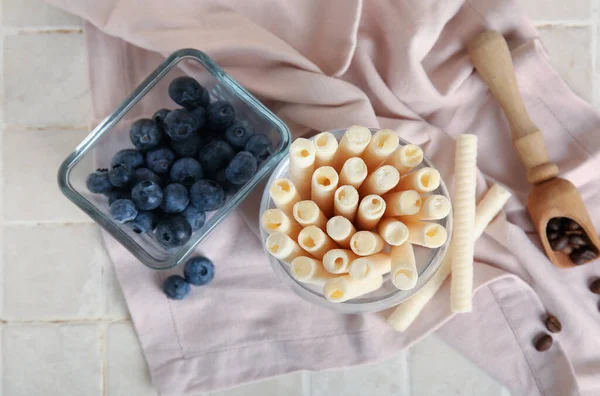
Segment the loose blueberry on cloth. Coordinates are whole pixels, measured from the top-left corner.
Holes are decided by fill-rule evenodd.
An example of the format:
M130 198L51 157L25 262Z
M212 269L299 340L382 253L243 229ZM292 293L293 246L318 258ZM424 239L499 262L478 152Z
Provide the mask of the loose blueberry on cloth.
M206 285L211 282L214 277L215 273L215 269L214 265L211 260L205 257L194 257L187 261L184 267L184 274L185 278L189 283L193 285L198 286Z
M163 286L163 290L167 297L171 299L177 300L181 300L189 294L190 290L190 286L188 282L182 277L178 275L171 275L164 281Z

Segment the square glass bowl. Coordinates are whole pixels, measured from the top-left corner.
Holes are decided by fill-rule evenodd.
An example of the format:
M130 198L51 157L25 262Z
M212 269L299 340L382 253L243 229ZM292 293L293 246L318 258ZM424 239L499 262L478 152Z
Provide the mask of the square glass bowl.
M410 290L399 290L393 285L389 274L385 274L383 284L381 288L365 295L340 303L330 301L323 295L321 287L296 280L292 274L290 266L269 254L265 247L268 234L261 225L261 236L263 247L273 269L283 283L295 292L298 296L311 303L345 314L354 314L368 312L378 312L400 304L412 296L427 283L440 267L443 258L447 252L452 234L452 209L448 216L440 220L433 221L445 227L447 234L447 241L439 248L431 249L414 245L416 264L418 272L418 280L416 286ZM269 187L275 180L282 178L288 178L289 166L289 153L275 169L269 179L261 200L260 211L261 218L265 211L276 207L270 196ZM450 199L449 193L442 179L439 187L427 195L440 194ZM425 167L436 168L428 158L424 157L423 162L413 170ZM339 142L345 132L345 128L330 131ZM400 145L410 144L406 140L400 139ZM372 133L377 133L378 129L371 129Z
M155 269L166 269L176 266L188 257L194 249L249 193L283 158L290 144L291 134L286 125L205 54L195 49L182 49L172 54L152 73L109 115L80 143L59 168L58 183L62 192L145 265ZM152 233L138 235L126 224L120 224L110 217L108 201L105 196L89 192L86 186L86 177L97 168L108 168L112 157L118 150L134 147L129 139L129 127L138 118L150 118L155 111L161 108L174 109L180 107L168 97L168 86L173 79L186 74L199 81L211 93L211 100L223 99L229 101L235 109L237 118L251 124L257 133L263 133L271 140L272 150L267 158L259 164L258 173L235 194L227 197L225 205L217 211L208 213L205 225L194 233L184 245L177 248L164 248Z

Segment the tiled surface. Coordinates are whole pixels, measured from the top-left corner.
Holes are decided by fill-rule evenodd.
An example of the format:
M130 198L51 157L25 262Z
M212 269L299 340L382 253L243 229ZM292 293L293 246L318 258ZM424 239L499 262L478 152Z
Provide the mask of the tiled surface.
M0 135L0 180L0 212L3 224L0 228L0 357L0 395L19 395L156 395L121 293L97 227L68 203L57 190L54 180L57 165L84 135L90 111L84 43L80 20L46 5L40 0L1 0L0 74L0 116L3 125ZM296 373L213 394L219 396L250 395L385 395L508 395L507 391L456 352L432 335L406 352L378 364L338 371ZM535 21L555 67L576 92L600 106L600 42L597 38L599 0L521 0L521 4Z

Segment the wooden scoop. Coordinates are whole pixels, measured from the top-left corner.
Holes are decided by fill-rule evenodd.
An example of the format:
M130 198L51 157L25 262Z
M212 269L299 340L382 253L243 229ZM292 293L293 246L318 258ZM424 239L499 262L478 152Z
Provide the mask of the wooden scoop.
M589 217L582 199L574 185L565 179L555 177L559 174L557 165L550 162L543 139L543 135L530 118L519 92L510 52L504 37L497 31L486 31L475 37L468 45L468 52L471 60L479 74L503 109L512 130L512 141L527 171L527 181L533 185L528 201L528 210L541 238L546 254L556 267L569 268L575 265L566 254L552 250L546 234L546 228L549 220L555 217L564 217L572 219L581 226L598 253L600 246L600 242Z

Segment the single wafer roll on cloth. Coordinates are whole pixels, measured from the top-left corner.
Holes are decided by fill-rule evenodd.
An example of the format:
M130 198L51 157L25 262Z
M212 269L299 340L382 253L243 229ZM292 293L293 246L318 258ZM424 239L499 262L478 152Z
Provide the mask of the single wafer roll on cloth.
M265 243L267 252L278 259L288 264L291 264L292 260L300 256L309 256L309 254L300 247L294 240L284 233L279 232L275 232L270 234Z
M330 166L334 165L335 155L337 151L338 147L338 141L332 133L328 132L321 132L315 136L313 141L316 149L315 156L315 167Z
M442 195L431 195L429 196L422 197L420 211L413 215L402 215L397 218L404 222L414 222L424 220L424 221L431 220L439 220L445 218L451 212L451 204L449 199Z
M443 258L439 269L423 287L419 290L408 300L400 304L388 318L387 321L394 329L401 332L406 330L414 321L427 304L440 288L451 271L452 253L454 242L453 236L448 250L446 254ZM491 221L501 210L510 197L510 193L498 185L494 185L485 195L481 202L477 205L475 218L474 239L477 240Z
M422 163L424 156L421 148L412 144L407 144L399 147L392 153L384 163L386 165L390 165L397 169L402 176L406 174Z
M350 250L346 249L332 249L325 254L322 261L324 266L327 271L333 274L339 274L348 273L350 265L353 261L359 257L354 253Z
M433 191L439 187L441 181L441 177L439 173L436 169L429 167L424 167L406 175L401 178L394 190L396 191L409 190L414 190L422 194L428 193Z
M353 279L350 275L345 275L332 279L328 280L323 287L323 294L329 301L336 302L342 302L367 294L380 288L383 283L383 278L381 275L368 277L362 280Z
M393 189L398 183L400 179L399 173L393 166L385 165L373 171L370 175L369 174L358 190L361 197L372 194L382 195Z
M389 273L391 268L391 256L387 253L380 253L369 256L358 258L351 263L349 273L352 278L360 280L374 275L379 276Z
M367 256L381 252L385 246L385 243L381 236L376 233L369 231L359 231L352 236L350 244L351 249L356 255L361 256Z
M362 184L368 175L368 171L366 165L362 159L358 157L354 157L347 160L344 164L341 170L339 175L340 179L340 185L348 185L358 189Z
M412 223L406 223L409 233L408 241L413 244L430 248L437 248L443 245L447 239L447 232L445 228L439 224L427 222L414 222Z
M333 213L334 200L334 196L338 186L339 178L337 173L333 167L329 166L323 166L315 170L312 177L311 190L311 200L316 203L323 212L326 217L331 217Z
M456 142L453 209L453 234L452 267L451 296L451 312L471 312L472 308L473 274L475 209L476 179L477 136L468 134L458 135Z
M326 271L321 261L309 257L301 256L294 259L291 264L291 273L294 278L301 282L323 286L327 280L334 278L337 276Z
M392 246L396 246L400 245L404 243L408 240L409 232L408 227L402 222L398 220L391 218L382 218L377 227L377 230L379 234L384 240L387 243Z
M358 209L359 201L359 196L358 192L355 188L351 186L346 185L340 187L335 191L334 198L334 216L343 216L351 222L355 222L356 213Z
M295 204L293 208L293 217L301 226L306 227L312 225L319 227L325 230L327 221L327 218L320 209L317 204L309 200L304 200L306 201L301 201Z
M298 234L302 228L296 221L289 218L284 212L279 209L268 209L263 214L261 221L262 226L268 234L275 232L281 232L286 234L293 239L297 239Z
M399 147L399 138L395 131L388 129L383 129L373 134L370 142L362 155L362 157L370 172L376 168L394 152Z
M350 242L351 238L356 232L354 225L346 218L342 216L336 216L328 220L326 227L326 231L329 236L341 247L346 249L350 249Z
M418 278L418 272L416 266L416 262L413 245L409 242L403 244L398 246L392 246L390 250L391 263L390 267L391 279L395 287L401 290L409 290L415 288Z
M339 143L335 158L334 167L336 171L340 171L345 162L350 158L355 157L359 157L363 153L370 141L372 136L370 131L367 127L353 125L347 129Z
M301 248L317 259L322 259L325 253L329 250L339 248L339 247L323 230L316 226L307 226L298 234L298 242Z
M356 225L359 230L371 230L377 227L377 225L385 213L386 207L385 201L379 195L368 195L362 199L359 205L356 218Z
M293 216L293 208L295 204L302 200L295 186L291 180L283 178L274 181L269 188L269 192L274 204L288 216Z
M394 216L411 215L417 214L420 210L422 203L421 195L417 191L411 190L408 190L400 192L391 192L384 195L383 198L386 203L386 211L384 215L388 217Z
M304 199L309 199L311 195L311 181L312 175L315 169L315 152L316 150L313 142L304 138L298 138L293 141L289 150L289 177L294 184L300 196Z

